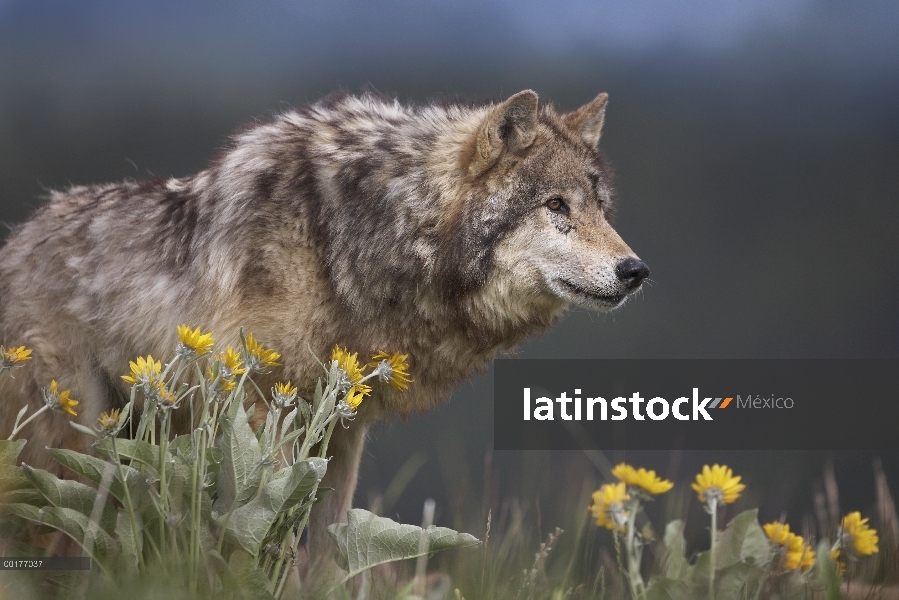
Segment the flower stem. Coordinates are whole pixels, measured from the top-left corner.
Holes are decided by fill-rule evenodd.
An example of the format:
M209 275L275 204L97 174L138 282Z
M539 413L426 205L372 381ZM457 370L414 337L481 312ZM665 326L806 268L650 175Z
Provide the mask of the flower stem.
M636 515L640 507L639 500L634 499L629 502L627 520L627 525L626 548L628 563L628 577L631 588L632 596L635 600L639 600L645 597L645 586L640 573L640 566L642 553L642 549L636 538Z
M715 596L715 583L717 528L717 497L709 497L709 506L711 514L711 526L710 563L709 590L708 600L714 600Z
M134 510L125 476L123 471L116 444L116 437L112 435L111 440L114 458L119 476L123 487L126 507L129 513L129 519L139 564L139 568L142 573L145 569L142 550L139 546L139 540Z
M43 412L49 409L49 405L45 405L36 411L36 412L23 422L15 427L10 436L6 439L10 441L13 440L16 434L23 429L26 425Z
M171 411L167 410L164 414L160 428L159 461L160 499L160 507L162 519L160 521L160 547L165 554L166 541L165 530L166 522L166 518L168 511L166 506L167 502L167 492L166 471L168 434Z
M307 508L300 524L296 531L295 542L291 547L291 556L296 554L304 530L307 524L311 510L312 501ZM326 457L327 449L331 436L338 420L336 414L332 414L329 419L328 426L325 436L322 442L319 454L322 459ZM280 580L274 591L274 597L280 598L288 577L288 570L284 570ZM285 555L283 551L275 566L275 577L279 576ZM312 498L315 498L320 482L316 482L311 492Z

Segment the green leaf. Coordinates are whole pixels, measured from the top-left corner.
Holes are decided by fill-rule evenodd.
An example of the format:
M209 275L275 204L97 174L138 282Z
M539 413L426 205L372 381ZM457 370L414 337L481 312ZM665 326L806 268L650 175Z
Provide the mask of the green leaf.
M294 422L294 419L298 412L298 408L294 407L282 420L280 435L283 442L283 439L287 433L287 431ZM302 402L302 400L298 400L298 402Z
M757 592L764 583L766 571L762 566L740 562L724 568L716 569L716 578L715 582L716 600L742 600L755 597Z
M297 438L305 433L305 430L295 430L284 436L277 443L274 448L275 450L279 449L282 445L286 444L291 443Z
M317 379L316 387L314 391L311 414L316 413L322 398L323 391L321 378Z
M228 413L221 421L222 433L220 444L223 455L217 486L218 496L214 508L221 515L235 506L239 507L247 502L256 494L263 470L259 467L261 452L258 442L249 425L242 403L235 401Z
M99 458L82 454L73 450L53 448L46 449L56 461L85 478L98 484L102 483L105 474L111 470L111 478L109 486L110 493L121 502L125 502L124 488L115 466ZM127 481L128 487L133 505L137 509L151 503L152 491L145 477L139 471L122 464L121 468Z
M193 448L193 435L189 434L177 436L169 442L168 449L174 454L180 455L187 458L192 456Z
M309 425L312 417L312 409L309 403L305 400L301 398L297 398L297 414L293 416L296 429ZM319 381L319 387L320 385L320 379Z
M648 583L647 596L647 600L696 600L689 585L683 581L660 577L655 577Z
M341 567L348 571L345 581L362 572L380 564L416 557L446 549L479 546L481 542L473 536L446 528L431 526L425 530L417 526L400 524L362 509L353 509L348 512L348 522L329 525L328 530L337 545ZM426 542L422 544L422 537L426 536Z
M38 507L42 507L47 505L47 501L41 493L29 485L27 488L10 491L3 493L0 497L0 505L4 504L23 503L32 505ZM23 481L28 485L28 479L22 474Z
M30 487L29 482L20 471L17 465L17 458L26 443L25 439L19 440L0 440L0 497L12 491Z
M0 464L0 501L6 495L16 490L26 489L30 487L28 480L18 467L10 465Z
M103 502L100 517L100 525L107 533L114 534L116 519L116 508L104 498L100 497L96 489L89 486L73 480L61 480L54 475L42 469L35 469L27 465L23 465L22 470L34 486L53 507L73 509L89 519L92 515L97 502Z
M311 458L295 464L288 469L290 473L288 477L280 477L269 481L251 501L233 511L226 527L229 534L251 555L256 556L267 533L280 514L297 504L310 493L316 484L323 478L327 468L327 461L320 458ZM227 518L222 516L219 520L223 521Z
M827 600L842 600L842 595L840 590L841 586L841 578L838 573L836 563L830 556L831 547L825 540L819 543L816 554L816 569L818 582L825 587Z
M667 550L666 577L675 580L683 580L688 577L692 568L687 560L685 555L686 547L686 542L683 534L684 528L683 520L673 520L666 527L664 538L664 545Z
M193 465L200 459L201 452L197 451L193 448L193 437L188 434L175 437L169 444L168 448L174 457L180 459L187 464L193 469ZM218 475L219 466L222 461L223 454L221 449L213 446L207 446L202 453L206 465L207 483L210 478L216 479Z
M159 446L151 444L143 440L116 439L116 447L120 460L139 463L151 468L154 476L159 472ZM112 441L109 437L93 444L93 448L98 455L114 460ZM170 461L172 456L167 453Z
M117 552L117 546L114 540L108 534L82 514L74 509L57 507L46 507L41 509L25 504L15 504L7 506L10 511L20 517L39 524L43 524L51 526L67 535L75 541L103 568L108 571L107 560ZM86 538L91 542L86 545Z
M26 443L26 439L21 439L17 440L0 440L0 465L4 464L15 465L18 456Z
M240 551L235 551L230 557L228 564L228 570L236 584L236 588L240 590L242 597L254 600L275 600L268 590L269 582L262 570L257 568L255 558Z
M92 429L83 425L70 421L69 424L70 426L80 432L93 438L98 439L99 437L98 433Z
M793 570L785 575L781 583L781 592L780 596L781 600L804 600L811 597L811 589L808 582L807 573Z
M716 547L716 556L715 593L716 600L743 600L758 597L765 583L772 554L769 542L758 522L756 509L741 512L731 520ZM697 555L696 561L686 579L691 587L694 597L705 597L708 593L710 569L710 552L706 551Z
M191 503L193 482L193 466L189 464L179 457L172 458L166 468L167 493L169 498L174 504L177 511L179 501L182 505L184 511L188 511Z
M129 566L138 567L138 554L142 551L143 543L143 533L144 529L142 521L139 514L135 515L136 521L136 525L137 539L135 539L130 521L130 517L127 510L124 509L119 511L117 517L116 530L121 549L122 557Z
M743 512L735 516L729 523L718 545L716 560L716 569L722 569L741 562L752 564L760 564L768 562L772 557L771 546L766 535L758 522L758 509L751 509Z

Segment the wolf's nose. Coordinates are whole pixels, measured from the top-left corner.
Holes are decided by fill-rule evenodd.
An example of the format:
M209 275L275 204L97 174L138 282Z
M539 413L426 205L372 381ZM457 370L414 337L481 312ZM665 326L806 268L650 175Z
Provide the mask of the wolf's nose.
M642 282L650 273L648 266L642 260L631 257L623 260L617 264L615 271L618 278L628 289L633 289L639 286Z

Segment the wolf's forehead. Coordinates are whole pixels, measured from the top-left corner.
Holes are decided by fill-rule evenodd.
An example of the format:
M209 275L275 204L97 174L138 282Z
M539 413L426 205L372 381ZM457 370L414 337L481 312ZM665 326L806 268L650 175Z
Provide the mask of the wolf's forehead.
M588 185L592 187L605 181L606 174L601 161L596 153L586 148L584 144L575 142L566 136L553 132L553 135L539 137L527 162L527 173L531 175L554 181L558 185Z

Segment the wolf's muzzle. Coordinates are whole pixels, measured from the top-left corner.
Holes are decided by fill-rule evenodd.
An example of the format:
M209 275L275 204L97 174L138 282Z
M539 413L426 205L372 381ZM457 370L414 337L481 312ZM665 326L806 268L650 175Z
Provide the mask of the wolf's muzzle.
M629 257L618 263L615 269L616 274L618 278L625 287L630 290L637 288L650 273L648 266L641 260L633 257Z

